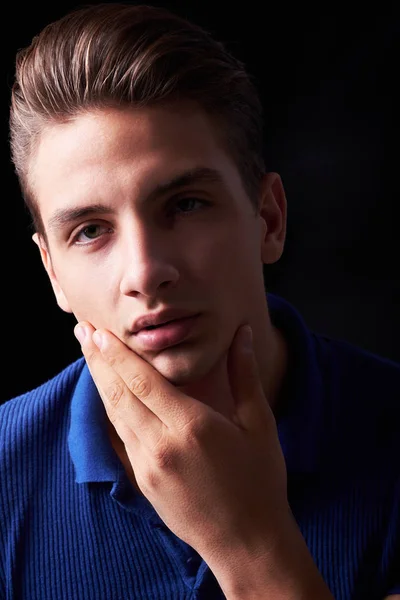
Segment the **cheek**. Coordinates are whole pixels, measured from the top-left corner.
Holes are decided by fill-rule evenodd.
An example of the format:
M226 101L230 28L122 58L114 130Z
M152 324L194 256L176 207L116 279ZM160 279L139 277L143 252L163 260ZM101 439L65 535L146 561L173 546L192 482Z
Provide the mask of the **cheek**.
M261 259L261 251L259 237L259 231L252 227L246 228L239 225L236 230L229 232L220 248L220 255L216 257L213 267L215 284L221 291L221 295L225 298L229 297L229 302L235 305L237 309L246 308L264 293L263 265Z
M253 228L249 229L243 226L243 224L231 221L229 227L220 229L217 236L212 240L208 237L204 242L203 251L203 256L205 261L210 269L219 273L221 277L238 279L239 272L241 277L246 276L249 270L253 270L260 258L260 249L256 237L256 233Z
M230 221L221 226L215 228L215 229L202 234L196 241L196 250L192 252L192 256L195 256L199 263L203 262L208 265L218 265L231 263L235 256L240 253L240 247L242 242L239 230L235 222Z
M59 279L63 292L67 299L71 309L75 316L79 320L87 320L97 327L104 327L110 324L105 322L107 315L113 314L112 305L112 293L110 289L109 284L103 271L99 272L93 269L88 272L80 267L63 274Z
M223 320L228 324L236 321L237 310L241 311L243 306L247 306L250 289L254 287L254 276L255 268L254 251L242 229L234 225L230 228L221 228L216 236L212 238L208 237L202 243L201 252L194 258L188 258L190 266L189 272L193 277L194 273L198 282L202 288L209 291L209 302L215 302L217 307L223 306Z

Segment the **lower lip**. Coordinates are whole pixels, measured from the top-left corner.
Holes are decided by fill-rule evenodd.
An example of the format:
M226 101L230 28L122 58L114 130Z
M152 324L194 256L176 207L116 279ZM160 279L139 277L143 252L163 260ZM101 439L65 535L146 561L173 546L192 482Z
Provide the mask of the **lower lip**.
M139 343L143 350L147 350L156 351L182 342L190 333L194 325L198 315L177 320L152 330L143 329L135 334L135 338Z

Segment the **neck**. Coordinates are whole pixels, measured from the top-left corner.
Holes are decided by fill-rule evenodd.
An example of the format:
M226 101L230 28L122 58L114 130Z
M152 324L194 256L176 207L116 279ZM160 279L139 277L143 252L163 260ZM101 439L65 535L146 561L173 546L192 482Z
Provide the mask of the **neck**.
M262 387L266 398L270 405L272 410L278 405L287 369L287 359L288 353L286 340L280 330L274 327L269 323L266 328L258 330L258 335L254 331L253 338L254 350L259 370ZM208 405L230 419L235 409L235 401L232 395L227 369L228 357L226 353L207 375L206 377L192 385L187 385L180 388L184 393Z

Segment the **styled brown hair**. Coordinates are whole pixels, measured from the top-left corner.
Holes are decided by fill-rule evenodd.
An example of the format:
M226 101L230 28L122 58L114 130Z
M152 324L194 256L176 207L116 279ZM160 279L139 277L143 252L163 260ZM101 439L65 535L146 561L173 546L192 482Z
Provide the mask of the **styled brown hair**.
M71 12L59 20L48 25L33 39L31 45L17 52L16 73L11 95L10 128L11 155L24 200L32 218L34 228L48 246L46 233L29 176L30 166L43 128L73 119L85 111L110 107L142 107L183 99L195 100L217 123L225 147L235 162L255 211L258 206L259 185L264 172L262 106L256 90L242 62L233 57L223 46L200 27L164 9L150 6L115 3L85 6Z

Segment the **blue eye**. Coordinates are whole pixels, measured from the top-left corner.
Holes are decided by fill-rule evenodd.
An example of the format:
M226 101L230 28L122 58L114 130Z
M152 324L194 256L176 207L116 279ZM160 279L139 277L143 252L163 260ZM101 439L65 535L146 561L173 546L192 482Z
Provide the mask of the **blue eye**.
M102 229L109 233L110 228L99 224L93 223L83 226L77 233L74 237L73 241L79 243L83 244L86 242L79 242L79 239L83 234L86 238L86 240L92 241L97 239L101 235L96 235L96 230Z

